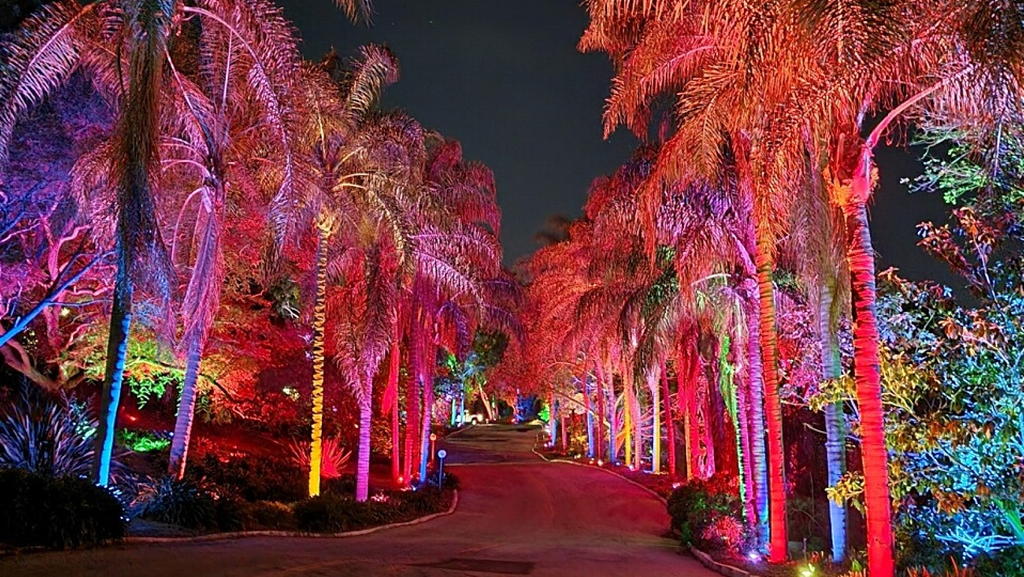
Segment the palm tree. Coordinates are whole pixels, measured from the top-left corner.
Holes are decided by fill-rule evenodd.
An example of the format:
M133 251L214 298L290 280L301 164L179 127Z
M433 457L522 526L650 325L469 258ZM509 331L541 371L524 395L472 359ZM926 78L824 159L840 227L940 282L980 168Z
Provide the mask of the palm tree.
M195 52L202 72L197 79L189 78L170 61L173 80L169 88L183 113L180 130L167 136L165 163L190 192L178 213L179 225L194 198L196 202L195 228L191 236L198 239L195 257L182 304L184 327L179 346L184 351L186 364L167 472L180 479L184 474L193 421L202 354L219 304L223 276L222 231L228 202L260 202L260 193L235 184L256 181L260 175L249 173L252 165L276 164L286 174L292 171L294 152L287 120L295 103L290 102L295 76L301 71L296 43L278 9L268 2L223 2L184 7L201 18L200 36L189 49ZM294 186L293 178L280 178L281 189ZM252 159L253 151L272 151L266 158Z
M374 151L379 151L381 132L366 130L366 124L383 88L398 80L398 62L387 49L367 45L343 69L335 56L329 56L320 68L306 68L302 93L309 109L303 117L301 139L304 147L303 178L311 183L304 190L282 191L275 198L273 213L279 243L289 236L297 218L316 233L315 277L316 284L312 326L312 355L313 371L309 490L311 497L319 494L322 444L324 377L328 279L332 268L337 278L342 267L336 259L347 258L347 248L356 244L356 226L365 219L364 207L378 205L387 209L387 201L359 200L360 195L378 200L378 193L369 183L380 184L380 177L372 177L372 171L385 168L375 164ZM332 240L343 231L349 236L340 242L341 250L331 255ZM365 374L355 374L357 388L364 386ZM332 82L329 74L336 76L340 86Z

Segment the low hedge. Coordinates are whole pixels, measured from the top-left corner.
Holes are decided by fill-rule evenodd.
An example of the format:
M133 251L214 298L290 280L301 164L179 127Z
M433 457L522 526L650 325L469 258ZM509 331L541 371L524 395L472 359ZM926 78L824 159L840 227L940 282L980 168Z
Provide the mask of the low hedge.
M124 538L126 522L121 504L110 492L85 479L74 477L51 477L18 469L0 469L0 542L20 546L39 545L59 549L92 546Z
M296 523L299 530L319 533L333 533L351 531L410 520L446 510L450 503L451 493L441 491L431 488L427 488L417 491L379 493L367 502L357 502L349 496L325 495L311 498L296 504L293 509Z

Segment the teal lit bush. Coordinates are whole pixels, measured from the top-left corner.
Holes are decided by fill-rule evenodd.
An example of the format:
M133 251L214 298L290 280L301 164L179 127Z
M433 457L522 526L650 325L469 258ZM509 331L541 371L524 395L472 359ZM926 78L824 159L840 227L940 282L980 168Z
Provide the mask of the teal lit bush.
M74 477L54 477L19 469L0 469L0 542L18 546L42 546L59 549L95 546L107 542L121 539L125 532L124 511L119 501L108 491L85 479Z

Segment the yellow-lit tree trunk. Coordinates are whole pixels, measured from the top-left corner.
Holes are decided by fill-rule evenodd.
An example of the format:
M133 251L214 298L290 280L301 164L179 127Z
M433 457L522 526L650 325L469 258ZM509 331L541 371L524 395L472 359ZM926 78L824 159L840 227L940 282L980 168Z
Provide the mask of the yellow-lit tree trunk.
M308 491L310 496L320 495L323 417L324 387L326 302L327 268L327 246L329 239L330 228L325 220L321 219L317 224L318 239L317 244L316 281L316 292L313 317L312 364L313 371L311 392L312 414Z

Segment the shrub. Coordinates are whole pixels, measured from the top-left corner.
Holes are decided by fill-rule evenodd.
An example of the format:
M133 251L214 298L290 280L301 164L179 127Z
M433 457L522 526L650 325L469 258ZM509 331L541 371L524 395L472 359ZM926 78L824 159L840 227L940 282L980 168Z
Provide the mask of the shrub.
M141 484L139 494L133 508L135 515L144 519L195 529L204 530L217 529L219 525L217 517L217 504L212 494L189 480L178 480L171 478L165 478Z
M250 503L242 503L241 514L243 525L246 530L293 530L297 528L295 516L290 506L284 503L273 501L258 501Z
M123 429L116 432L119 445L138 453L153 452L161 451L168 448L171 444L170 433L163 433L140 431Z
M325 437L322 441L321 466L321 478L328 479L341 477L352 454L343 447L337 439ZM310 443L293 440L289 446L289 452L293 466L303 471L309 471Z
M980 576L991 575L997 575L1003 577L1024 577L1024 545L1017 545L986 554L975 560L975 566L976 574Z
M186 477L197 484L214 486L220 493L233 495L248 501L276 501L291 502L303 499L307 494L306 480L308 474L284 461L251 457L232 459L222 462L213 455L207 455L204 459L191 463Z
M309 532L332 533L356 530L376 525L387 524L397 514L392 504L370 501L359 503L350 497L330 495L322 495L310 498L295 505L294 512L297 525L300 530Z
M740 503L723 478L719 476L706 481L700 480L691 481L680 486L670 495L667 501L668 512L672 520L672 529L678 532L683 543L709 548L720 547L722 542L705 538L705 530L724 517L736 520L740 519Z
M322 493L325 494L342 496L347 495L354 495L356 482L354 475L348 474L339 477L322 481Z
M70 477L55 478L19 469L0 469L0 534L0 541L14 545L41 545L54 548L92 546L124 537L125 519L120 502L106 490L85 479Z
M360 503L347 496L325 495L311 498L297 504L294 509L295 520L300 530L312 532L344 532L409 520L429 514L440 512L447 508L449 494L433 488L426 488L416 491L406 491L375 494L369 501Z
M52 397L36 387L23 387L0 416L0 467L18 468L50 476L86 476L90 474L93 461L93 438L98 422L80 406L64 397ZM115 462L112 472L117 473L119 468Z
M449 494L441 491L435 488L427 488L414 491L407 491L398 493L398 506L407 518L412 518L440 512L446 510L449 504Z

